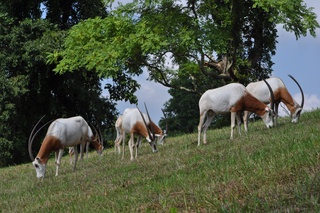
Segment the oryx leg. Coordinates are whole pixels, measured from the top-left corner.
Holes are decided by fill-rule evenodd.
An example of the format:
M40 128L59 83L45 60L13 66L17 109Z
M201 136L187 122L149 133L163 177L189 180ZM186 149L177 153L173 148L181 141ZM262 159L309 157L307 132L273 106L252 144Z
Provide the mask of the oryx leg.
M207 130L211 123L215 115L213 111L211 110L209 110L200 115L200 121L198 127L198 146L200 145L201 135L201 131L203 131L203 144L207 144L206 135ZM205 124L204 121L205 117L206 119Z
M137 158L138 154L138 149L141 145L141 137L139 134L137 137L137 142L135 143L135 147L136 153L135 154L135 158Z
M122 128L122 124L118 124L121 123L122 123L122 119L119 118L121 117L119 117L116 122L115 128L116 130L117 135L115 141L114 140L115 148L115 153L116 153L118 149L118 153L121 154L121 149L120 147L122 139L123 132Z
M121 149L120 149L122 138L120 134L118 137L117 135L117 137L114 143L115 143L115 152L116 154L118 149L118 154L121 154Z
M75 172L78 159L78 151L77 146L72 147L74 148L74 164L73 171Z
M239 135L241 135L241 127L240 129L241 125L241 112L237 112L236 115L237 124L238 128Z
M70 164L71 166L73 162L72 158L74 154L74 148L73 147L69 147L69 156Z
M237 112L231 112L231 134L230 139L233 139L233 132L235 127L235 123L236 117Z
M130 133L130 139L128 143L130 153L131 159L132 160L134 160L133 153L133 149L135 145L134 140L134 133Z
M140 135L138 135L136 145L137 143L137 148L140 148L142 145L142 136Z
M125 131L123 131L122 136L122 143L123 147L122 154L122 159L124 159L125 146L125 142L126 136L125 135Z
M86 159L88 159L88 155L90 142L88 140L86 143Z
M86 142L86 138L82 137L84 138L81 138L80 151L80 160L83 160L84 154L84 149L86 145L87 141ZM89 147L89 143L87 146Z
M203 115L200 115L200 119L198 127L198 146L200 146L200 145L201 141L200 143L201 138L202 126L204 120L205 114L201 114Z
M277 126L277 122L278 112L279 104L281 103L275 103L274 106L275 117L274 118L274 125Z
M248 132L248 122L249 118L252 113L248 111L244 111L244 115L243 118L245 131Z
M55 152L55 160L56 168L56 172L55 176L58 176L59 168L59 167L61 163L61 159L63 155L64 149L59 149L59 150Z

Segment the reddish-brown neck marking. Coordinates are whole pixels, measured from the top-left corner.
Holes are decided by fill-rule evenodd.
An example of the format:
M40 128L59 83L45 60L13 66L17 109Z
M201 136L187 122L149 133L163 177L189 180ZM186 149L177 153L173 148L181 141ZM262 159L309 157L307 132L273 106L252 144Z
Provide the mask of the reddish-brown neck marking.
M56 151L60 149L64 149L64 147L61 143L61 141L57 138L53 136L46 136L44 139L37 156L40 160L42 164L46 164L49 158L49 156L52 151Z
M133 127L130 132L136 134L143 136L146 138L148 136L148 132L146 128L144 123L140 122L136 122L136 123Z
M151 121L149 125L148 125L150 129L153 129L155 134L163 134L161 129L154 123Z
M233 112L245 111L246 110L254 113L260 116L261 116L265 113L265 109L267 106L258 100L253 96L249 93L246 93L231 109L230 111Z
M280 88L275 91L274 92L275 99L275 103L278 103L283 102L287 107L290 111L290 112L294 112L295 110L295 103L292 97L286 88Z

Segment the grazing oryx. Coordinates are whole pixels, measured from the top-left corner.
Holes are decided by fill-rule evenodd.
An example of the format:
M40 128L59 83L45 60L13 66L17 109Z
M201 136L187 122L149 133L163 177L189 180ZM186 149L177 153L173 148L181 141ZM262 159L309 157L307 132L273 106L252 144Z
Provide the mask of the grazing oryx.
M55 151L56 175L57 177L58 175L59 168L64 150L67 147L74 147L75 161L73 170L75 171L78 157L78 152L76 147L79 143L81 146L81 160L83 157L84 152L83 150L86 142L88 141L96 140L87 122L80 116L68 118L61 118L57 119L51 123L48 129L39 151L36 158L34 159L31 148L34 139L36 135L46 124L43 126L34 134L33 133L38 125L42 118L38 122L33 129L30 135L28 145L29 154L36 171L38 179L45 176L46 166L49 156L52 151Z
M275 108L274 110L277 116L278 112L279 103L282 102L286 105L290 112L291 119L292 123L297 123L299 119L304 103L304 94L302 89L297 80L290 75L288 76L293 79L298 86L301 92L302 100L300 105L293 99L282 80L276 77L273 77L265 80L269 83L274 93L274 99ZM253 82L247 85L247 90L260 101L266 104L270 102L268 91L265 87L263 81L259 81L257 82ZM251 113L245 110L244 117L244 122L245 130L248 131L248 119ZM275 125L277 124L277 120L275 118Z
M158 138L160 144L164 144L163 143L167 134L160 129L151 119L147 109L145 105L147 115L143 113L137 108L127 108L124 112L122 118L122 133L123 147L125 143L125 134L130 132L130 139L128 143L129 148L131 157L131 160L134 160L133 151L134 145L136 149L136 153L135 157L137 158L137 147L142 136L146 138L149 143L151 147L153 152L157 152L156 139ZM138 135L137 143L134 143L134 135ZM123 148L123 158L124 156L124 146Z
M231 112L231 139L233 139L233 131L235 127L235 120L237 120L239 133L240 135L240 128L241 120L240 116L242 111L247 110L255 113L261 117L268 128L273 126L273 121L274 113L271 105L271 109L266 105L261 102L248 92L246 88L242 84L236 83L230 83L230 84L223 86L219 88L208 90L202 95L199 101L200 117L200 121L198 127L198 147L200 144L201 131L203 130L203 143L206 144L206 132L211 122L215 115L219 114L223 114ZM267 83L271 96L273 101L273 93L271 89ZM205 117L207 117L206 121L204 124Z
M115 151L119 150L118 151L119 155L121 152L120 143L121 145L123 133L122 126L122 115L120 115L116 121L115 125L116 133L117 131L117 136L114 143L115 143ZM138 135L137 142L137 147L138 149L141 144L141 135ZM124 157L124 148L125 144L123 142L123 159Z

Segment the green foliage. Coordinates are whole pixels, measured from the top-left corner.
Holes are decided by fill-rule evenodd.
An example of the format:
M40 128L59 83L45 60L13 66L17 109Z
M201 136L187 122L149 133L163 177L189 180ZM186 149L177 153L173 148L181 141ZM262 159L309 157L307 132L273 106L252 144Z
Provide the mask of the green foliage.
M236 135L233 141L229 139L230 127L219 129L212 128L208 133L208 145L197 146L197 134L185 134L178 137L168 137L165 144L159 147L159 153L152 153L148 144L142 144L137 160L130 161L127 146L124 159L117 155L114 148L105 150L103 157L99 157L95 152L90 154L88 159L78 163L76 172L72 172L73 167L69 165L69 159L67 155L62 159L59 176L55 178L55 165L53 159L49 160L45 180L37 180L35 171L31 164L15 166L0 169L0 178L2 182L0 206L4 212L136 212L319 212L320 170L319 166L320 110L302 113L299 123L293 124L289 122L289 117L279 119L277 128L267 129L262 121L250 123L250 130L248 134Z
M0 11L5 11L8 15L10 17L14 18L14 19L16 23L23 20L27 18L30 18L34 19L41 18L41 14L40 5L43 0L23 0L25 1L17 0L11 0L9 1L1 1L0 4Z
M127 18L116 20L112 17L101 20L98 16L97 18L84 21L73 27L65 41L65 46L75 46L75 49L67 48L63 51L64 55L56 51L48 55L48 63L56 62L59 58L63 58L54 70L59 72L60 74L83 68L97 72L101 77L114 79L113 83L109 83L104 87L110 92L110 97L114 100L128 100L132 103L137 103L136 97L133 94L139 87L136 81L132 79L132 76L142 74L142 69L137 66L129 66L130 60L135 61L135 55L139 55L136 51L140 51L134 43L124 48L130 40L126 40L126 36L125 33L132 31L132 21Z
M7 139L0 137L0 167L4 167L13 162L13 157L12 152L14 151L13 147L13 143L12 141L8 141Z
M139 88L139 84L131 78L140 75L144 69L149 73L149 79L175 90L180 90L195 94L200 94L207 90L232 82L239 82L245 84L253 80L264 78L270 75L273 63L271 59L275 53L276 47L277 32L276 25L282 23L286 30L294 32L297 37L304 36L308 32L315 37L315 30L319 25L316 20L316 14L300 0L290 1L283 0L279 1L266 0L262 1L188 1L183 5L180 1L168 0L152 0L148 1L138 0L118 7L105 18L98 17L83 21L71 28L63 45L63 49L57 50L48 55L48 61L58 63L55 69L57 73L64 73L81 69L92 70L102 77L110 78L115 81L106 85L111 97L117 100L124 99L134 104L137 100L133 93ZM187 112L188 105L184 103L179 113ZM189 103L189 95L183 95L184 101L175 101ZM177 119L178 114L174 111L175 107L171 107L171 114ZM182 119L175 123L190 121L185 116L181 115ZM109 5L114 1L105 1ZM185 81L191 81L187 85Z
M317 16L312 10L315 8L307 8L306 2L305 4L303 0L281 0L277 1L269 0L254 0L254 8L258 7L261 8L267 12L271 13L270 19L277 24L283 24L284 30L294 33L297 39L302 36L306 36L308 32L315 37L316 35L315 29L320 27L319 23L316 20Z
M97 16L106 17L107 13L103 4L101 0L70 0L66 1L52 0L46 0L42 2L46 9L46 19L55 24L59 27L59 29L65 30L79 23L79 21L83 20Z
M113 126L113 119L116 114L115 103L109 99L102 97L101 78L93 72L86 72L84 69L74 73L67 73L64 75L58 75L52 72L55 65L46 63L46 55L61 48L67 33L68 32L60 30L60 26L49 22L49 20L37 19L31 15L32 13L22 15L25 8L20 11L12 6L15 1L7 4L0 3L0 19L1 23L0 30L0 82L2 86L2 92L0 96L0 123L1 137L13 142L13 149L10 149L13 161L9 159L3 163L15 164L23 162L29 161L27 146L28 138L33 126L42 115L47 115L47 119L62 117L68 117L76 115L81 115L92 124L105 130L106 135L108 127ZM71 21L78 22L80 17L84 18L88 11L78 12L79 18ZM71 9L73 10L85 2L80 2L76 5ZM49 11L52 9L46 8L51 18L55 15ZM40 144L40 139L36 143ZM55 9L59 8L56 4ZM93 8L94 4L89 7ZM10 12L11 9L16 11ZM94 8L91 12L95 12Z

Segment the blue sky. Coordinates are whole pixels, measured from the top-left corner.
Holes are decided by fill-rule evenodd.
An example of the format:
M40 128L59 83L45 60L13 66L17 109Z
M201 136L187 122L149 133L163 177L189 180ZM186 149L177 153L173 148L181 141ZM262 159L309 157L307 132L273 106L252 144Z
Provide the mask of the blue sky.
M272 58L274 63L272 76L276 76L282 79L286 85L289 91L296 101L300 104L301 98L299 89L297 86L288 76L289 73L298 80L304 91L305 97L305 103L304 110L310 110L320 107L320 72L318 62L320 62L320 29L316 30L317 37L315 38L309 35L296 40L294 34L286 32L281 26L278 26L278 41L276 55ZM166 101L168 101L171 97L168 93L168 88L158 84L146 80L148 77L147 73L143 73L143 75L139 76L138 81L141 85L141 89L135 93L139 100L139 106L142 107L144 102L146 102L152 119L157 123L163 115L161 109ZM317 20L320 24L320 0L306 0L307 6L310 7L314 7L314 12L318 15ZM126 107L136 107L126 102L119 101L117 107L118 111L122 113ZM282 108L279 108L280 115L284 115Z
M320 29L316 30L317 37L315 38L309 35L305 37L302 37L297 41L293 33L288 33L279 26L278 33L278 41L276 54L273 58L274 66L272 75L281 78L285 83L289 91L297 102L300 103L301 97L298 87L295 84L288 76L289 73L297 79L305 93L305 110L311 110L320 107L320 91L319 78L320 76L318 63L320 59ZM309 7L315 7L314 12L318 15L317 20L320 24L320 1L313 0L305 1Z

